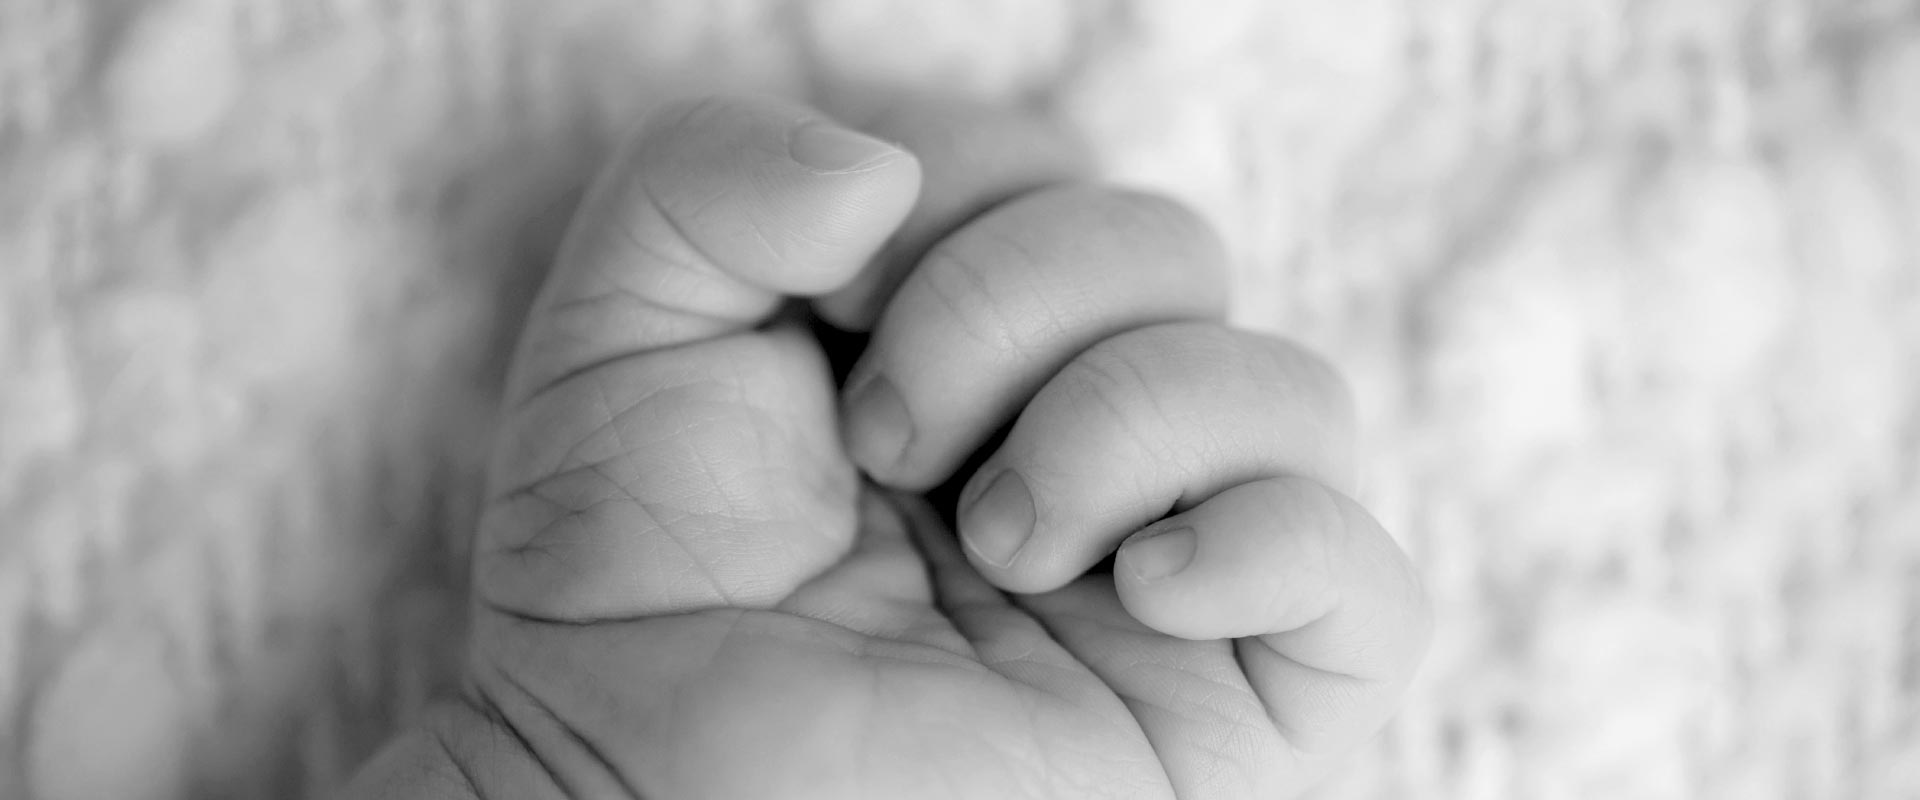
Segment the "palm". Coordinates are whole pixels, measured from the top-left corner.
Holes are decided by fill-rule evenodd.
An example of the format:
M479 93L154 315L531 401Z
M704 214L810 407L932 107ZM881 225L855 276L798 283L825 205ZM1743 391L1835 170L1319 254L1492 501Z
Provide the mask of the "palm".
M832 380L818 341L788 332L744 334L708 343L703 358L726 365L727 390L711 392L711 375L693 372L684 384L672 353L606 365L540 394L506 431L505 491L482 523L472 688L516 729L550 732L524 746L561 750L540 762L573 796L764 797L1172 797L1171 785L1246 788L1299 779L1298 764L1275 763L1288 749L1240 667L1241 647L1269 651L1255 640L1195 642L1153 632L1125 613L1107 576L1090 575L1056 592L1014 598L991 587L965 558L926 500L862 488L834 433ZM652 589L635 590L634 571L650 571ZM657 444L661 431L671 431L681 448Z
M669 616L578 625L534 621L495 611L481 615L474 685L483 698L502 710L536 705L567 731L578 753L547 762L589 765L590 774L554 776L564 786L611 780L636 796L951 796L956 797L1171 796L1166 771L1248 770L1234 760L1273 733L1227 642L1190 642L1163 636L1132 622L1099 576L1015 605L975 574L930 516L910 507L911 534L886 502L873 497L858 544L847 557L769 609L714 609ZM1155 754L1173 737L1196 739L1217 763L1162 763Z

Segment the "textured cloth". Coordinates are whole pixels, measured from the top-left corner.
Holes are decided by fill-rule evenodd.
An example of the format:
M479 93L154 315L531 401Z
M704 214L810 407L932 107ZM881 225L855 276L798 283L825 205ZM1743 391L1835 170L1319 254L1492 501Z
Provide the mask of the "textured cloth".
M302 797L324 792L455 678L464 556L505 348L583 181L632 118L670 94L729 88L808 98L859 83L954 93L1045 109L1083 129L1112 178L1180 196L1218 224L1238 264L1237 319L1323 348L1353 376L1367 432L1364 498L1425 569L1441 624L1427 667L1398 721L1320 792L1325 798L1917 797L1920 780L1920 4L1866 0L1248 0L1233 2L502 2L498 0L0 0L0 798Z

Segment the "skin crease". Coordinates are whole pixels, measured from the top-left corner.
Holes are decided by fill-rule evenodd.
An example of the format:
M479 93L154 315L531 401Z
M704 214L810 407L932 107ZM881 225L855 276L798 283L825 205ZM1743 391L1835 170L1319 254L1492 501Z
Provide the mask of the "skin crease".
M660 110L611 166L578 218L523 334L477 542L466 690L391 742L348 787L346 797L544 798L1267 798L1295 796L1390 717L1426 645L1430 612L1407 559L1355 502L1308 476L1345 474L1350 426L1337 376L1288 343L1227 331L1214 317L1225 286L1198 286L1186 303L1100 288L1102 275L1167 286L1224 279L1215 267L1170 281L1163 273L1219 254L1211 233L1177 205L1101 188L1048 189L1084 175L1063 135L1031 119L954 103L899 103L860 121L883 139L797 143L808 128L837 127L817 112L763 99L713 98ZM987 564L976 542L1008 515L962 509L957 537L920 492L937 482L967 482L962 502L980 499L991 476L961 465L959 455L1012 424L1012 436L982 464L1029 475L1038 522L1020 560ZM855 382L882 377L899 387L904 415L846 401L822 344L801 327L772 320L785 294L820 297L822 313L876 334ZM885 417L921 426L922 449L902 464L880 463L858 439ZM1076 322L1013 319L1021 346L992 346L995 309L1064 309L1033 295L1080 297ZM1138 488L1130 510L1066 524L1046 512L1106 498L1117 485ZM967 259L920 257L949 245L959 253L1028 253L1023 269L946 274ZM956 381L919 361L964 338L975 379ZM951 315L887 311L894 295L950 304ZM1123 540L1113 575L1080 573ZM1101 459L1098 471L1046 461L1061 452ZM1219 391L1176 391L1200 366ZM1131 218L1134 240L1111 238L1114 220ZM1206 438L1231 428L1234 448Z

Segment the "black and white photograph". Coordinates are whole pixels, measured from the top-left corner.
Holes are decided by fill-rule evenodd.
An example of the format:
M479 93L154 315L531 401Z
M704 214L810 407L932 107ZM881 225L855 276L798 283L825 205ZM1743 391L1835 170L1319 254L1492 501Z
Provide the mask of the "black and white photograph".
M0 800L1920 800L1920 0L0 0Z

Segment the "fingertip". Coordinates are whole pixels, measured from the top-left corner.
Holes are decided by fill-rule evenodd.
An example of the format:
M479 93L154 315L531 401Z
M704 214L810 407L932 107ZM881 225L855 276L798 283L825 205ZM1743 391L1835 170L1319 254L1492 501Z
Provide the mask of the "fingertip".
M631 204L656 206L672 231L692 245L693 254L750 286L783 294L812 296L831 292L853 279L912 209L921 187L920 162L904 148L850 129L814 111L772 97L718 96L671 104L654 113L637 141L638 180L632 184Z
M1168 635L1195 640L1264 637L1276 649L1299 662L1340 674L1382 680L1403 676L1416 667L1431 635L1431 609L1416 571L1395 542L1357 503L1312 480L1291 475L1249 482L1224 491L1182 514L1162 520L1123 544L1116 557L1115 588L1123 605L1139 622ZM1190 562L1171 572L1155 573L1176 561L1167 537L1185 528L1194 531Z
M812 120L789 128L787 141L789 156L803 167L824 174L840 174L868 171L884 168L897 159L910 156L896 146L856 131L822 120Z
M1218 638L1204 625L1196 626L1191 574L1207 571L1205 566L1194 563L1200 559L1201 539L1199 532L1184 521L1170 519L1141 531L1123 542L1115 553L1113 577L1116 592L1123 607L1139 622L1156 631L1174 637L1195 640Z
M1011 566L1034 531L1037 516L1032 491L1017 471L1003 470L989 482L981 493L961 510L959 520L961 537L971 555L996 571L1004 571Z
M895 468L911 443L914 433L913 421L907 405L892 381L883 375L876 375L849 386L842 403L843 439L849 455L855 463L875 481L884 485L896 486Z
M1077 577L1084 567L1067 571L1070 562L1035 533L1042 525L1036 490L1019 470L988 465L979 470L961 495L956 525L962 546L968 558L985 579L1000 590L1021 594L1038 594L1058 589Z
M1164 633L1188 639L1221 639L1265 634L1299 627L1327 613L1337 600L1330 574L1329 553L1346 531L1341 512L1329 494L1312 481L1293 477L1277 477L1229 488L1186 512L1157 522L1124 542L1116 556L1115 586L1124 606L1143 623ZM1178 544L1189 548L1183 555L1172 551Z
M748 231L770 257L756 262L769 268L757 277L767 286L788 295L817 297L837 291L855 279L912 210L921 189L922 173L918 159L908 151L825 120L812 120L793 128L788 144L793 173L788 177L797 187L770 216L771 226ZM789 248L821 250L832 257L794 262L784 255ZM801 269L779 269L783 264Z
M1198 535L1191 527L1149 529L1125 541L1116 554L1116 565L1140 584L1152 584L1175 576L1191 565L1195 557L1198 543Z

